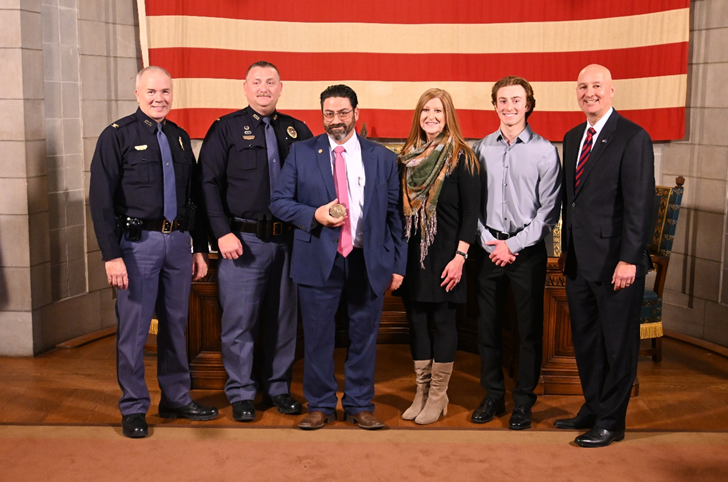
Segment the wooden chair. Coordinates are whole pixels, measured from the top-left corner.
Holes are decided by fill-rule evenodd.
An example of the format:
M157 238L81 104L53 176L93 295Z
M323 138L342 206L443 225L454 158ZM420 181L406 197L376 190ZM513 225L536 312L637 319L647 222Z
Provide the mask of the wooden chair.
M683 192L684 177L678 176L675 187L655 186L655 201L653 211L653 222L652 237L648 247L656 272L655 281L653 287L646 287L643 302L640 318L640 329L641 339L651 339L651 348L647 348L640 351L641 355L651 356L654 362L660 362L662 358L661 338L663 334L662 317L662 298Z

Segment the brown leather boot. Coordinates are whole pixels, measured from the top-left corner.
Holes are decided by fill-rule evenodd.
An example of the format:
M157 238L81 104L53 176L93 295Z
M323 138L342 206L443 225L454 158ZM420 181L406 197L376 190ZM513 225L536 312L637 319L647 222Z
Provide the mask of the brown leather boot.
M447 390L453 367L453 362L447 363L440 363L434 362L432 366L432 378L427 400L424 408L415 419L416 424L430 424L435 422L439 419L440 414L447 415L447 408L449 401L447 394Z
M432 360L414 360L414 368L416 376L416 380L417 388L415 397L411 406L401 415L404 420L414 420L424 408L427 399L430 386Z

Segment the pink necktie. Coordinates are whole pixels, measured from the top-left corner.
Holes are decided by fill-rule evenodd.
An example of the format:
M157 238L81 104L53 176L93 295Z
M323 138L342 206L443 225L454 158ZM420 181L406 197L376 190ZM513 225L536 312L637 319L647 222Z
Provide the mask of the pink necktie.
M334 150L335 155L334 170L334 175L335 185L338 202L346 207L347 216L345 222L341 227L341 231L337 251L346 258L353 248L350 217L348 190L347 186L346 167L342 153L346 149L342 146L337 146Z

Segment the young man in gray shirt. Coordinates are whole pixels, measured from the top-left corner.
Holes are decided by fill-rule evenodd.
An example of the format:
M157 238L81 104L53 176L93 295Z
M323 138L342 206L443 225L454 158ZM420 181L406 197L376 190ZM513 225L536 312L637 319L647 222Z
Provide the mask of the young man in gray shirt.
M534 391L539 379L542 357L543 310L547 255L544 239L559 220L561 197L561 167L557 150L550 142L533 132L526 121L536 106L532 86L524 78L509 76L498 81L492 89L491 98L500 122L499 129L475 144L474 150L481 163L483 199L479 226L478 275L478 345L481 358L481 384L487 391L486 396L470 418L473 423L486 423L505 412L505 387L502 366L502 346L501 333L503 308L508 280L514 293L520 338L518 381L513 391L515 405L508 428L519 430L530 428L532 407L537 399Z

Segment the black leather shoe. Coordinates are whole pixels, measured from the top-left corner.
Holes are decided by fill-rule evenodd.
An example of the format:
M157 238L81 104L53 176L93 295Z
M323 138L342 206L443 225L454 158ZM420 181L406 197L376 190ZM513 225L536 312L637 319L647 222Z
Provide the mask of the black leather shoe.
M593 428L595 422L595 418L585 416L577 415L576 417L563 419L559 419L554 422L554 426L557 428L562 429L580 430Z
M616 441L620 441L624 439L625 435L624 431L612 431L598 427L594 427L586 433L575 438L575 443L580 446L589 448L594 447L605 447Z
M497 415L501 415L505 413L505 403L504 399L496 401L488 397L486 397L472 414L471 418L471 422L481 424L489 422Z
M532 408L520 405L516 405L513 410L512 415L509 421L509 429L516 430L522 430L527 429L531 427L531 422Z
M243 400L241 401L235 402L232 404L233 410L233 416L234 420L241 422L249 422L255 420L256 411L253 400Z
M214 407L209 407L203 406L194 401L184 406L173 408L169 407L165 407L160 404L159 409L159 415L161 418L174 419L178 417L185 418L195 421L206 421L215 418L218 414L218 410Z
M148 436L148 427L144 413L135 413L137 414L126 415L122 417L122 431L125 436L131 438L143 438Z
M292 415L300 414L302 411L302 407L301 403L295 400L291 395L286 393L274 396L268 396L265 401L270 405L277 407L278 411L283 414Z

